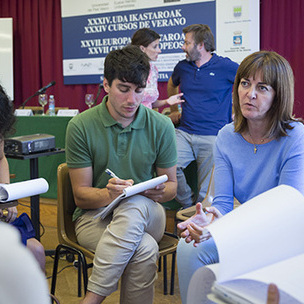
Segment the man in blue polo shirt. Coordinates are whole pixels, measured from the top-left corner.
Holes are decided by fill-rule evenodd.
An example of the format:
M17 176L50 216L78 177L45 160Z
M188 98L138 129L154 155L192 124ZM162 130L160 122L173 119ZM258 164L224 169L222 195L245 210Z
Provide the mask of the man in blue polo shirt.
M177 106L171 106L171 113L170 117L175 124L179 124L176 130L178 156L177 173L178 187L176 199L186 208L197 202L201 202L205 197L209 182L211 171L213 164L213 148L218 131L226 124L232 121L232 89L238 64L232 61L228 58L221 57L213 53L215 50L214 37L208 25L198 24L194 24L182 29L185 36L185 40L182 49L186 54L186 59L179 62L176 66L168 83L168 97L177 93L179 88L183 94L185 101L182 106L182 114L178 112ZM195 198L186 180L183 170L194 160L197 162L198 187L199 193Z

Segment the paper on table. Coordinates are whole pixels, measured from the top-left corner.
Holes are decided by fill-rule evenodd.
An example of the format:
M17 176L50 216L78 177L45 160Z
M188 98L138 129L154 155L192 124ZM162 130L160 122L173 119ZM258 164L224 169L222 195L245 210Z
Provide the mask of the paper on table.
M36 178L38 179L33 179L25 181L13 183L11 184L0 184L0 202L4 203L5 202L15 200L26 197L36 195L47 192L49 187L48 182L43 178Z
M286 185L281 185L266 192L250 200L212 224L208 228L216 244L218 250L220 265L218 277L218 281L221 282L272 264L295 256L304 252L304 243L303 239L304 223L303 219L304 209L304 197L298 190Z
M123 199L142 192L146 190L155 188L158 185L167 181L169 176L165 175L161 175L161 176L154 178L151 179L147 181L128 187L123 190L123 193L114 200L106 207L100 212L96 215L95 214L94 218L100 217L102 219L103 219L113 211L114 209L120 202Z

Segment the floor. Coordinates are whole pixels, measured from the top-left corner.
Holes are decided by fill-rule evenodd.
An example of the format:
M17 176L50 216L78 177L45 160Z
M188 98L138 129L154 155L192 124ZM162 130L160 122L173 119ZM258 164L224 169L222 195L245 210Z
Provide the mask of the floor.
M77 271L73 264L66 261L65 257L63 257L59 264L59 269L61 271L57 279L56 293L55 293L61 304L75 304L80 302L81 298L77 297ZM55 249L58 244L56 225L57 217L56 201L42 198L40 205L40 220L43 227L41 230L42 236L41 241L47 251ZM155 293L154 304L168 304L170 303L181 304L179 293L177 271L176 269L175 286L175 290L174 295L163 295L163 276L162 272L158 272L158 277L155 284ZM53 264L53 258L49 256L46 259L46 274L48 281L50 287L51 284L51 279ZM20 215L23 212L30 214L29 207L29 202L28 198L23 200L19 200L19 204L18 209ZM173 233L174 225L174 213L169 211L167 215L167 230ZM107 298L103 303L108 304L119 303L119 291L117 291ZM168 291L170 289L171 261L171 255L168 258L168 278L169 282L168 287Z

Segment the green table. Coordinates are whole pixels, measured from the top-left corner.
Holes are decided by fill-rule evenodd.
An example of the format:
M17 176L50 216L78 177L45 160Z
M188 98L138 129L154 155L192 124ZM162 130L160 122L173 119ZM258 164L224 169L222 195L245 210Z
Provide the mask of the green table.
M42 116L17 116L15 127L16 131L13 136L32 135L30 134L43 133L53 135L55 136L56 143L56 147L64 149L65 145L65 136L67 124L72 117ZM57 169L58 165L66 161L64 152L61 154L39 157L38 161L39 171L39 177L45 178L49 184L49 189L47 193L41 195L42 197L51 198L57 198ZM16 182L30 179L30 164L29 160L8 159L10 169L10 173L16 174L16 178L12 182Z

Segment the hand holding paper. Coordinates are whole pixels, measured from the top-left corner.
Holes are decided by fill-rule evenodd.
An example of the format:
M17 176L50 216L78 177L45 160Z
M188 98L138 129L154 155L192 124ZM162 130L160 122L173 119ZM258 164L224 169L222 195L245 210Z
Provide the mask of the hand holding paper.
M146 190L155 188L156 186L165 182L169 179L167 175L162 175L160 176L152 179L126 188L122 191L124 192L114 200L98 214L94 216L94 218L101 217L101 219L103 219L113 211L116 206L120 203L122 199L129 197L133 195L138 194Z
M112 176L111 180L110 178L106 187L109 193L109 195L112 201L113 200L117 198L117 197L123 193L124 189L133 185L134 183L134 181L130 179L127 180L121 179L120 178L116 176Z

